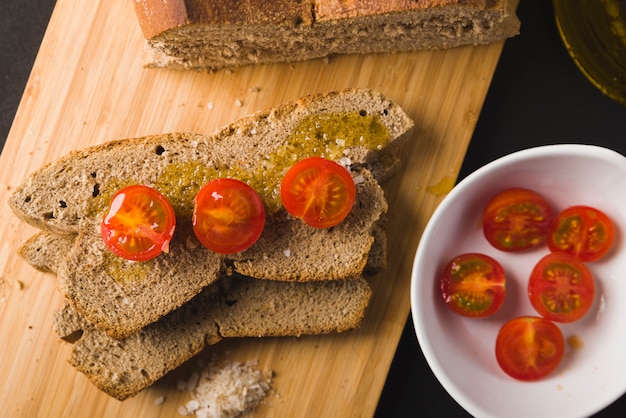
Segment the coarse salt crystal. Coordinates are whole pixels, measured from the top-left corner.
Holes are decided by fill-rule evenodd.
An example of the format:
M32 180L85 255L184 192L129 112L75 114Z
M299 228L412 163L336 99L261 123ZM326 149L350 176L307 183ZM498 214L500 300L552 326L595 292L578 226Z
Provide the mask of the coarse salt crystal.
M197 410L200 406L200 402L198 400L192 399L194 400L190 400L185 406L186 410L190 412L193 412Z
M354 181L355 185L361 184L365 182L363 175L358 175L354 177Z

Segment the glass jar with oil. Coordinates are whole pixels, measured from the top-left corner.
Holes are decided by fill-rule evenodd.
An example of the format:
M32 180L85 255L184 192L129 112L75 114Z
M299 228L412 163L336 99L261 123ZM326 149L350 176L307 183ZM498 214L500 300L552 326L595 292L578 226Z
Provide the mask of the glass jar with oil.
M626 106L626 0L553 0L557 27L566 48L577 66L592 83L605 94L620 103Z

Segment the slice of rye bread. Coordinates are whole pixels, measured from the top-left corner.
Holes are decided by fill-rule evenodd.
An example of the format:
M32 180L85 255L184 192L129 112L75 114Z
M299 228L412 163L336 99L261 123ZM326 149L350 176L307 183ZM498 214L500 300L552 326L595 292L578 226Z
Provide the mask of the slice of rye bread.
M228 337L294 336L342 332L359 327L371 296L371 289L365 279L298 283L259 280L236 275L224 278L210 286L181 308L142 329L124 341L115 340L94 327L68 304L54 315L54 327L59 336L76 342L69 363L89 378L99 389L120 400L134 395L208 346Z
M371 290L365 279L299 283L251 279L240 275L224 276L180 308L147 326L123 341L115 340L97 328L67 302L54 315L54 330L60 338L75 344L69 363L83 373L101 390L120 400L134 395L189 359L206 347L228 337L287 336L341 332L359 327L371 297ZM40 231L20 248L20 255L40 270L54 273L64 258L63 254L73 245L73 238ZM375 244L373 262L384 257L384 237ZM385 235L380 230L377 238Z
M192 161L194 174L203 166L222 166L238 160L236 172L254 172L255 167L267 172L267 155L285 150L285 143L291 140L290 132L308 115L316 115L314 126L329 115L351 115L353 124L364 121L370 129L373 119L382 122L391 142L413 125L401 109L376 92L352 89L346 91L311 97L245 118L209 138L196 135L176 134L111 143L73 154L34 173L11 197L11 206L20 217L44 230L77 235L77 241L65 262L59 267L59 288L78 310L111 335L122 339L180 306L217 278L226 265L249 276L278 280L323 280L359 277L366 263L372 242L372 227L387 209L383 191L366 169L356 172L357 202L350 216L339 226L326 230L310 228L280 210L268 216L265 230L259 242L243 253L227 258L197 247L189 232L189 221L183 203L175 206L181 219L169 252L148 263L127 263L110 255L97 235L100 212L93 207L100 208L105 195L110 197L121 183L132 182L128 177L141 175L143 184L157 185L159 175L172 167L185 173L185 167L177 165ZM390 166L375 155L379 152L357 146L333 151L339 159L350 159L356 169L363 164L380 168ZM199 188L207 179L190 179L183 174L184 185ZM346 139L334 137L328 138L330 148ZM235 144L247 143L254 151L244 148L234 149ZM361 131L358 126L348 125L356 131ZM295 159L303 156L296 152Z
M395 0L391 1L291 0L232 2L218 2L207 0L138 0L135 4L135 11L145 39L144 61L148 67L186 68L214 70L251 64L299 61L337 54L359 54L443 49L466 45L486 44L518 35L520 23L509 0Z
M18 254L33 267L40 271L56 275L61 267L75 242L76 237L72 235L62 235L56 234L46 231L40 231L23 243L18 250ZM387 239L386 232L380 222L375 225L373 230L374 242L371 248L366 265L363 272L367 276L374 275L387 267ZM231 271L227 271L223 273L229 275Z
M277 190L285 168L308 156L321 155L333 160L345 162L353 168L365 165L379 181L396 159L381 158L382 153L393 152L396 140L413 127L413 122L400 107L378 92L367 89L348 89L340 91L310 96L244 117L210 135L183 133L172 133L110 142L71 153L35 171L12 194L8 203L17 216L38 228L64 234L91 230L99 222L111 196L123 185L139 183L159 189L170 199L178 216L189 216L193 206L193 198L201 186L212 178L220 176L237 177L251 183L268 205L270 214L276 210ZM350 138L359 144L369 135L376 139L371 147L350 144ZM314 149L309 144L319 140L320 145Z

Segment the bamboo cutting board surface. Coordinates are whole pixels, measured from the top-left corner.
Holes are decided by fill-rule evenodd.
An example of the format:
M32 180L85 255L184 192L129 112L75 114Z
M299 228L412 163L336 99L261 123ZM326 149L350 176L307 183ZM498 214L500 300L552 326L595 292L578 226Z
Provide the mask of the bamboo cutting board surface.
M99 391L82 375L67 364L72 346L59 340L52 331L52 312L63 304L52 276L37 272L14 254L19 246L36 230L19 221L5 204L10 193L30 172L70 151L111 140L174 131L210 132L246 114L309 94L350 87L375 88L402 106L416 122L404 151L403 169L385 186L388 199L389 268L371 280L374 296L361 329L337 335L262 339L236 339L221 342L199 357L214 355L240 362L257 359L261 370L274 370L273 392L252 416L373 416L410 307L409 290L412 261L421 233L434 209L455 182L503 44L443 51L371 56L350 56L292 64L251 67L216 74L144 69L140 60L143 41L130 1L95 1L58 0L0 160L0 248L0 401L5 417L76 417L169 417L178 415L178 408L189 400L189 395L176 389L177 381L198 370L193 360L133 398L120 402ZM156 406L155 400L164 395L165 403Z

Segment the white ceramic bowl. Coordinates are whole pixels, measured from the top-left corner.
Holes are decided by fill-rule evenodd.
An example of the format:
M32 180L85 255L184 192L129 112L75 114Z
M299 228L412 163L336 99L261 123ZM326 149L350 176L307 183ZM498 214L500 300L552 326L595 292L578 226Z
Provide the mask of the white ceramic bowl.
M479 169L461 181L444 199L431 218L422 237L414 260L411 289L412 314L419 343L429 365L445 389L463 408L476 417L557 417L561 418L589 416L607 406L626 392L626 257L623 239L626 222L626 158L616 152L600 147L582 145L551 145L524 150L501 158ZM583 347L566 343L565 356L556 371L546 378L533 382L522 382L511 378L499 369L494 353L496 333L505 321L517 316L535 313L526 294L528 276L536 263L548 251L546 246L520 254L502 252L491 247L482 234L481 219L484 204L497 192L513 186L530 188L542 194L551 204L556 212L575 204L586 204L602 210L615 222L616 240L612 249L602 260L587 264L596 279L596 298L590 312L578 322L559 326L566 338L573 336ZM452 313L444 304L438 290L438 277L446 263L455 256L465 252L481 252L492 256L501 263L507 276L507 293L504 305L494 316L483 319L468 319Z

